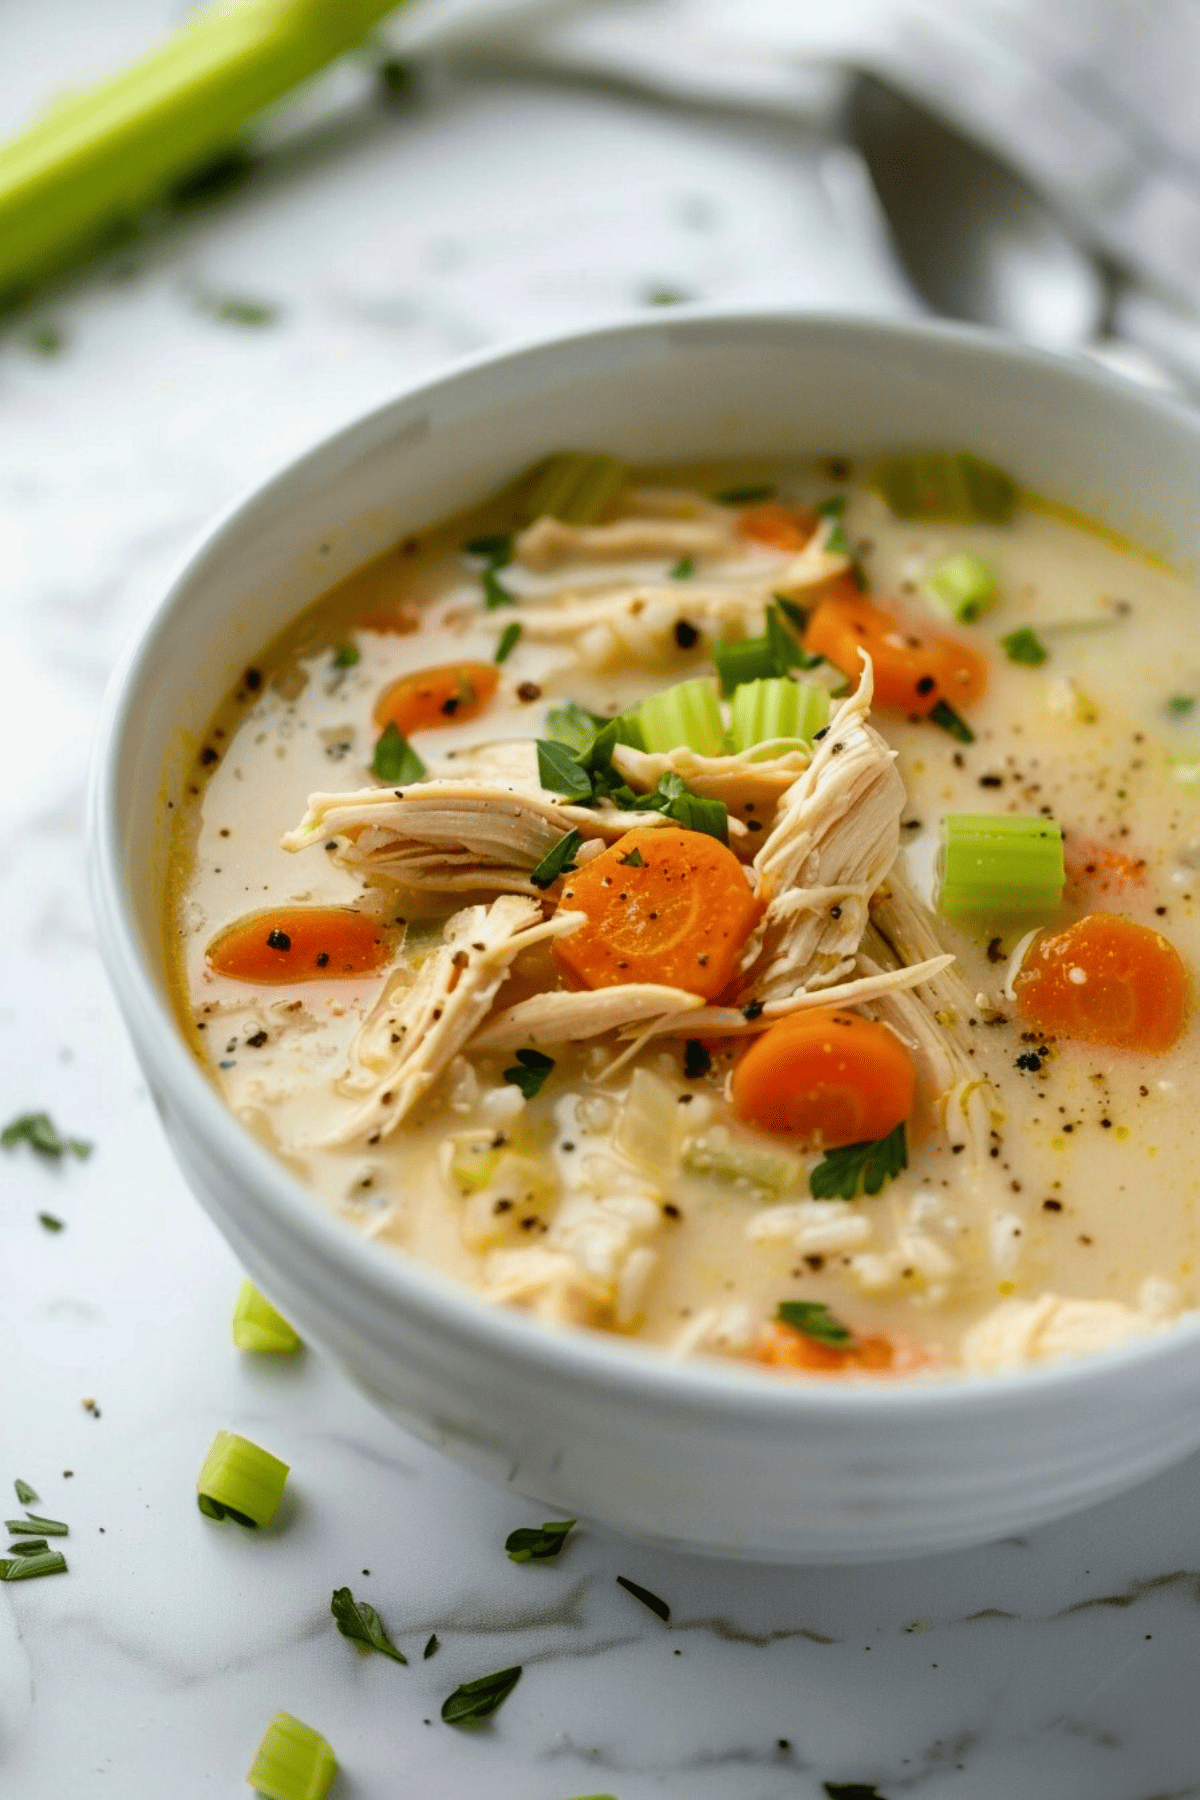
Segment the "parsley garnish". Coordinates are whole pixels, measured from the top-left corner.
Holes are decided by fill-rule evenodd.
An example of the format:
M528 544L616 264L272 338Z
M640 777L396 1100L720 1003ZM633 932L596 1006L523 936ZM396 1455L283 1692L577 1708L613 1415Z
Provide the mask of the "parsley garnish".
M537 751L539 782L544 789L563 794L573 800L590 801L593 796L591 777L562 743L549 740L537 740Z
M719 504L734 507L744 506L773 499L776 493L776 485L769 483L760 483L731 488L718 493L714 497Z
M967 723L944 700L940 700L927 715L929 720L954 738L958 742L969 744L975 742L975 735Z
M347 668L357 665L360 660L360 653L358 647L350 641L337 646L334 653L333 662L335 668Z
M839 519L825 540L824 549L829 554L849 557L851 553L851 546L843 523Z
M530 879L535 886L545 889L561 876L573 871L575 867L575 857L583 842L582 835L577 831L571 831L558 840L531 873Z
M568 1535L577 1521L545 1521L540 1528L517 1528L505 1540L505 1548L510 1560L519 1563L556 1558L561 1553Z
M400 786L420 780L426 773L426 767L393 721L389 721L375 746L371 771L389 786Z
M683 580L691 577L695 571L695 562L693 558L685 555L679 559L669 572L669 578L677 580Z
M1190 714L1196 706L1196 697L1185 695L1176 695L1168 699L1166 703L1166 709L1169 714L1180 717Z
M823 1303L803 1301L784 1301L777 1308L776 1319L821 1344L836 1348L843 1347L852 1342L853 1336L849 1328L831 1314Z
M663 1621L669 1624L670 1610L668 1604L645 1588L625 1577L617 1576L615 1581Z
M38 1219L44 1229L52 1233L61 1232L64 1228L64 1221L54 1215L47 1212L39 1212Z
M520 1678L522 1669L520 1665L461 1684L446 1700L441 1707L441 1717L444 1722L452 1724L475 1722L486 1718L495 1712L513 1690Z
M483 572L483 585L485 604L489 610L503 606L516 604L516 596L504 586L496 574L494 565L489 565Z
M861 1191L870 1196L877 1195L888 1181L898 1176L907 1166L906 1125L902 1122L881 1139L848 1145L828 1151L821 1162L811 1170L809 1181L811 1195L818 1200L837 1199L853 1200Z
M1048 651L1032 628L1024 627L1013 631L1000 639L1000 644L1010 662L1033 667L1039 666L1047 660Z
M69 1528L65 1523L28 1513L25 1519L10 1519L5 1521L5 1527L12 1535L41 1536L69 1536Z
M48 1113L40 1112L17 1116L0 1134L0 1145L7 1149L15 1148L20 1142L26 1142L39 1154L55 1160L60 1159L69 1152L80 1159L87 1159L93 1147L89 1141L60 1137Z
M522 635L522 625L517 622L511 622L505 628L500 638L494 657L495 664L501 665L506 661Z
M58 1551L48 1551L34 1556L9 1558L0 1560L0 1580L5 1582L27 1580L67 1571L68 1566L65 1557Z
M534 1049L523 1049L516 1052L517 1065L503 1071L503 1079L518 1088L528 1101L538 1094L555 1065L553 1059Z
M9 1554L19 1556L35 1556L49 1553L49 1545L45 1536L15 1541L8 1546Z
M836 495L828 498L818 503L814 510L816 517L840 517L845 511L847 503L846 497L842 495Z
M479 535L465 542L462 547L465 553L485 558L495 570L505 566L512 560L513 550L513 539L511 534L499 532Z
M402 1664L407 1664L407 1659L389 1638L375 1609L365 1602L356 1601L348 1587L343 1587L332 1592L331 1611L340 1633L345 1637L362 1645L368 1650L375 1650Z
M618 859L621 866L640 867L645 866L645 862L639 849L635 847L629 852Z
M439 1640L435 1632L430 1636L423 1650L423 1660L428 1660L435 1654L440 1647Z
M552 709L547 713L546 726L551 738L577 755L587 750L592 744L599 730L610 722L602 716L594 713L573 701L568 701L564 706Z
M18 1478L14 1482L15 1493L19 1503L25 1506L37 1502L38 1496L34 1489L27 1483Z
M681 777L669 771L660 778L654 798L657 803L656 808L683 827L710 835L723 844L728 844L728 812L724 802L695 795L688 790Z

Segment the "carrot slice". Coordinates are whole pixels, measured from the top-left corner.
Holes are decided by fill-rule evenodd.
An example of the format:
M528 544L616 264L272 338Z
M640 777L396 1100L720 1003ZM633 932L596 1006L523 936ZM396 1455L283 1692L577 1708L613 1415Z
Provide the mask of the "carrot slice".
M467 662L417 671L404 676L383 691L374 708L375 723L382 728L391 722L406 738L416 731L467 721L477 717L494 695L500 672L491 664Z
M704 833L672 827L631 831L568 878L559 903L564 911L584 911L588 923L555 943L555 954L562 968L588 988L648 981L678 987L711 1000L722 993L734 976L738 955L761 910L738 860L728 848Z
M271 909L246 916L221 932L208 947L205 957L214 972L239 980L261 983L281 983L351 977L376 971L392 960L393 940L377 919L343 906Z
M816 516L801 509L774 504L765 504L748 508L741 513L737 526L738 534L744 538L790 551L800 551L809 543L817 526Z
M901 712L912 718L924 718L942 701L956 709L979 698L987 684L987 664L980 652L954 639L917 627L881 607L843 578L831 584L809 620L804 642L808 653L822 655L851 680L857 680L861 671L860 650L865 650L873 660L876 702L885 709Z
M1190 984L1188 969L1176 949L1160 933L1118 914L1090 914L1059 934L1037 942L1014 981L1020 1013L1033 1027L1049 1036L1060 1036L1150 1053L1160 1053L1170 1048L1182 1033L1188 1008Z
M732 1076L733 1107L740 1118L764 1130L792 1134L829 1149L882 1138L912 1114L915 1082L914 1066L908 1050L890 1028L857 1014L825 1008L793 1015L768 1029L742 1057Z
M759 1352L760 1360L770 1367L810 1373L837 1373L856 1368L877 1372L890 1371L894 1361L894 1350L889 1341L881 1337L857 1339L847 1346L837 1347L822 1344L783 1322L772 1322L763 1338Z

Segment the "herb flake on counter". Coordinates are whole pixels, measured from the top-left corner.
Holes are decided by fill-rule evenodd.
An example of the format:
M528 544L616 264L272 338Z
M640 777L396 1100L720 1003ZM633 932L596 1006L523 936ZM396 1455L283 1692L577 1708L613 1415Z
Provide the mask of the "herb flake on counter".
M333 657L333 667L341 669L352 667L358 664L360 660L360 653L358 648L355 644L348 642L337 645Z
M558 840L531 873L530 879L535 886L542 889L548 888L555 880L575 869L575 858L583 843L582 835L577 831L571 831Z
M522 1674L522 1666L515 1666L462 1684L446 1699L441 1708L441 1719L448 1724L474 1723L490 1717L499 1707L514 1689Z
M426 772L425 766L393 721L389 721L375 746L372 763L372 772L389 786L402 786L421 780Z
M40 1577L67 1571L68 1565L65 1557L59 1551L51 1551L37 1555L0 1559L0 1581L9 1582L36 1579Z
M975 742L975 735L965 720L944 700L940 700L927 715L930 722L934 724L960 743L970 744Z
M43 1228L54 1235L64 1230L64 1221L54 1215L47 1212L39 1212L37 1216Z
M522 627L520 623L515 621L508 624L501 635L495 654L494 661L498 665L505 663L522 635Z
M5 1520L5 1527L12 1535L57 1536L69 1536L69 1528L66 1523L28 1513L24 1520Z
M500 581L493 565L489 565L482 573L485 606L490 610L503 606L516 604L516 596Z
M765 482L734 487L717 493L714 497L719 504L732 507L741 507L772 500L775 496L777 491L774 484Z
M519 1528L510 1533L505 1542L505 1549L511 1561L519 1563L556 1558L562 1551L567 1537L576 1524L577 1520L545 1521L540 1528Z
M429 1638L424 1647L423 1654L423 1660L427 1660L437 1653L440 1646L439 1640L436 1633L432 1633Z
M830 1150L812 1170L809 1179L810 1193L817 1200L855 1199L860 1191L870 1196L878 1195L887 1181L895 1178L908 1166L906 1125L902 1122L883 1138L844 1146Z
M1009 661L1019 665L1037 667L1045 663L1049 653L1033 628L1021 627L999 639L1000 645Z
M643 1587L628 1578L616 1576L616 1582L665 1623L670 1623L670 1608L667 1603Z
M823 1784L827 1800L886 1800L885 1796L880 1795L874 1784L854 1783L835 1783L827 1782Z
M37 1502L39 1497L33 1488L26 1482L18 1478L14 1482L14 1489L19 1503L25 1506Z
M331 1602L331 1613L342 1636L363 1646L364 1650L374 1650L401 1664L407 1664L407 1658L392 1642L383 1626L375 1609L366 1602L356 1601L347 1586L333 1591Z
M255 329L273 325L280 317L279 309L266 301L245 295L208 293L199 291L194 296L200 309L219 322Z
M17 1116L0 1134L0 1146L11 1150L24 1141L40 1155L57 1160L69 1153L82 1160L90 1156L93 1146L89 1141L60 1136L49 1114L40 1112Z
M834 1317L823 1303L806 1301L786 1301L780 1303L776 1312L776 1320L800 1332L814 1341L832 1348L842 1348L853 1342L853 1334L842 1322Z
M9 1556L29 1556L47 1554L51 1551L47 1539L43 1536L33 1538L17 1540L9 1544L8 1549Z
M517 1065L503 1071L503 1081L517 1087L528 1101L538 1094L555 1065L553 1059L534 1049L525 1049L516 1051Z

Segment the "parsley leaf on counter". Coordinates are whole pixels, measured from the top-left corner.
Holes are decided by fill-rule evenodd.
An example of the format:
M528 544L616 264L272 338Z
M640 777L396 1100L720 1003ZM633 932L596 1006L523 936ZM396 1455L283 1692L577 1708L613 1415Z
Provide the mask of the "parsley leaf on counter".
M505 1542L505 1548L511 1561L518 1563L555 1558L562 1552L567 1537L577 1520L543 1522L541 1528L519 1528L510 1533Z
M618 1575L616 1582L663 1621L669 1624L670 1610L668 1604L649 1591L627 1578Z
M439 1640L436 1633L430 1634L430 1636L424 1648L423 1655L423 1660L427 1660L435 1654L440 1647Z
M486 1718L495 1712L516 1686L522 1672L521 1666L516 1666L462 1684L446 1699L441 1709L441 1716L444 1722L454 1724L475 1722Z
M819 1200L837 1199L854 1200L861 1191L870 1196L877 1195L888 1181L898 1176L908 1165L905 1123L901 1122L891 1132L881 1139L853 1144L830 1150L810 1173L809 1183L812 1196Z
M356 1601L347 1586L333 1591L331 1602L331 1612L340 1634L370 1650L375 1650L402 1664L407 1664L407 1659L389 1638L375 1609L367 1603Z
M29 1556L47 1554L51 1553L47 1539L43 1536L15 1541L8 1545L9 1556Z
M24 1520L5 1520L5 1527L12 1535L59 1536L69 1535L69 1527L65 1523L28 1513Z
M823 1303L803 1301L784 1301L777 1307L776 1320L799 1331L816 1342L839 1349L852 1342L853 1336L849 1328L831 1314Z
M89 1141L60 1137L48 1113L40 1112L17 1116L0 1134L0 1145L9 1150L26 1141L37 1153L52 1159L59 1159L69 1152L78 1158L87 1159L93 1147Z
M47 1212L39 1212L38 1218L43 1228L52 1233L61 1232L64 1228L64 1221Z
M534 1049L523 1049L516 1052L518 1066L511 1067L503 1072L503 1079L518 1088L528 1101L538 1094L555 1065L553 1059Z
M38 1555L0 1559L0 1581L8 1582L32 1579L67 1571L68 1566L65 1557L58 1551L49 1551Z
M575 857L583 842L582 835L577 831L571 831L557 841L530 875L530 880L539 888L547 888L562 875L572 872L575 867Z
M389 721L375 746L372 767L373 773L389 785L401 786L420 780L426 773L425 766L393 721Z
M14 1487L17 1499L23 1505L27 1506L31 1503L37 1503L38 1495L29 1484L18 1478L14 1482Z

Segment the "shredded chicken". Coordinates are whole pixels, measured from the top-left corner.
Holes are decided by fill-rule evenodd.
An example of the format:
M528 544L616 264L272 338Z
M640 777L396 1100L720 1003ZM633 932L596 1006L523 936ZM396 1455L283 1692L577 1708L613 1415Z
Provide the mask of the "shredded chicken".
M545 515L515 537L514 552L516 560L535 570L545 570L566 562L620 560L662 556L704 558L739 548L733 529L734 518L726 512L724 519L694 520L651 518L622 519L603 525L570 525Z
M809 763L780 800L773 829L754 858L754 867L771 899L740 961L752 998L765 1002L793 996L799 989L834 985L850 973L866 925L870 898L896 859L905 791L894 765L894 753L868 722L873 689L871 661L864 655L864 669L856 691L837 708Z
M703 1006L700 996L668 986L632 983L593 990L555 991L533 996L494 1018L473 1040L473 1049L508 1049L527 1044L553 1044L578 1041L602 1035L622 1027L644 1024L662 1016L678 1017Z
M759 1033L788 1015L813 1008L862 1006L927 982L950 966L954 959L950 953L943 953L927 962L879 971L825 988L806 990L762 1003L761 1007L710 1006L687 1014L672 1014L653 1025L650 1035L744 1036Z
M964 1334L961 1349L963 1365L969 1372L992 1373L1019 1368L1027 1364L1082 1356L1117 1347L1164 1330L1170 1318L1166 1312L1143 1304L1136 1308L1114 1300L1069 1299L1049 1292L1033 1300L1011 1299L998 1306Z
M359 1102L332 1133L305 1148L327 1148L364 1139L372 1143L390 1135L463 1047L492 1005L515 957L541 940L567 934L583 922L584 914L558 912L546 922L537 902L505 894L487 906L466 907L446 922L442 945L415 971L406 962L388 982L351 1046L349 1069L338 1084L340 1092Z
M542 790L480 782L431 780L401 790L374 788L339 794L311 794L304 820L281 840L284 849L295 851L336 840L335 862L364 876L381 875L408 888L453 894L486 891L538 896L530 875L554 844L572 830L606 845L632 829L652 828L669 823L660 812L625 813L608 806L580 808Z

